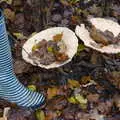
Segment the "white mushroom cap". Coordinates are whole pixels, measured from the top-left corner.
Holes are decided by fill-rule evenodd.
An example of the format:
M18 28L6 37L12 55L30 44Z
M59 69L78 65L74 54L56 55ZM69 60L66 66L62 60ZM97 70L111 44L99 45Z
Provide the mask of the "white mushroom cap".
M113 53L111 54L119 53L120 51L120 45L116 45L116 46L111 44L103 47L100 47L99 44L94 41L90 36L90 34L87 29L86 29L84 24L81 24L81 26L76 26L75 32L79 38L83 41L85 45L89 47L94 49L103 53L110 53L108 54ZM106 19L102 18L91 18L90 21L95 27L103 32L105 32L105 30L107 30L111 31L114 35L116 37L120 32L120 25L118 23L111 20Z
M29 58L28 53L31 53L32 51L32 47L40 41L44 39L48 41L48 40L52 40L54 35L63 33L63 35L62 39L64 42L67 48L66 53L68 55L69 59L62 63L57 63L55 62L49 65L45 65L38 63L38 66L46 69L54 68L59 67L71 61L73 57L77 51L78 44L78 40L74 32L69 29L65 27L52 27L54 28L50 28L42 31L33 36L29 39L27 40L23 46L22 52L22 56L25 61L29 63L31 63L31 64L36 66L36 65L33 61L33 60Z

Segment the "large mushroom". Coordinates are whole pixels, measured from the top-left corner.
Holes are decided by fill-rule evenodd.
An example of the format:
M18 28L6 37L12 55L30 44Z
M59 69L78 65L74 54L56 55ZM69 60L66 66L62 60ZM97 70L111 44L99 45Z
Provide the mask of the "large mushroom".
M106 45L101 47L100 44L99 44L94 40L93 39L90 34L90 31L86 28L84 24L79 25L81 26L76 26L75 32L78 37L83 41L86 46L98 51L100 51L102 53L115 54L120 52L120 43L112 44ZM109 31L115 36L113 37L118 37L116 36L120 35L120 25L118 23L113 21L109 19L101 18L90 18L89 20L93 26L97 29L98 29L102 32Z
M71 61L73 57L77 51L78 44L78 40L74 32L69 29L65 27L52 27L54 28L50 28L42 31L36 34L26 41L24 45L23 44L22 52L22 56L25 61L32 64L33 65L41 67L47 69L59 67ZM68 59L65 61L61 63L57 62L53 62L53 63L48 65L44 65L39 62L36 63L38 64L34 63L35 62L31 59L30 59L29 55L32 51L33 46L37 43L38 43L44 39L48 41L51 40L52 40L53 36L57 34L60 34L61 33L63 34L62 39L62 40L66 46L66 51L64 52L68 55Z

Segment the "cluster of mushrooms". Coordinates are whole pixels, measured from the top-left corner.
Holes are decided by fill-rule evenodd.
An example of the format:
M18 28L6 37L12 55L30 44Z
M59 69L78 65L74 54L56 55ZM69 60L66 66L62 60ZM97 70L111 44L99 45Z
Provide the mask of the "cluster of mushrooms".
M27 62L32 64L33 65L38 66L43 68L48 69L59 67L71 61L75 54L76 54L78 46L78 40L77 35L84 43L84 45L100 52L105 53L111 54L115 54L120 52L120 25L116 22L113 21L109 19L101 18L90 18L87 20L91 23L90 24L89 26L86 26L83 24L76 26L75 31L75 32L65 27L55 27L44 30L36 34L27 40L23 46L22 53L23 59Z

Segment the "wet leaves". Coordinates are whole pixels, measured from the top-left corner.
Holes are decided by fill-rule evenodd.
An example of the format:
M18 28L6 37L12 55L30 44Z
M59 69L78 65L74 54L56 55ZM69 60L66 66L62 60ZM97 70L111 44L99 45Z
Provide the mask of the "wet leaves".
M106 1L85 0L81 1L71 0L61 0L58 2L57 0L53 2L53 8L49 8L50 0L45 0L46 5L45 5L43 0L40 8L39 0L31 1L32 0L27 0L27 2L19 0L14 0L11 6L11 0L6 2L3 0L5 2L0 1L0 7L4 8L4 12L7 19L8 30L15 36L16 40L15 42L13 55L15 59L14 60L14 70L17 75L30 90L37 91L35 90L41 91L45 94L46 98L46 107L36 110L34 114L31 111L20 108L16 108L16 105L12 105L7 103L6 101L0 100L0 112L2 115L3 110L6 106L10 106L11 110L8 114L8 120L120 120L119 109L120 111L120 98L119 94L120 84L120 55L111 55L101 54L90 49L85 47L83 43L79 40L78 52L71 62L62 67L61 66L61 71L57 69L49 70L42 69L37 67L32 67L25 63L21 59L21 47L28 37L25 37L49 27L59 26L63 26L68 27L74 31L76 24L84 23L87 25L89 24L87 20L91 15L97 17L106 17L103 15L113 16L116 22L120 20L120 12L119 8L120 4L116 1ZM54 41L58 41L62 39L62 32L54 37ZM47 10L46 8L41 11L41 6L46 6L51 14L46 15ZM50 46L49 45L48 50L50 53L52 50ZM33 51L37 49L38 46L34 46ZM108 2L113 6L107 6ZM110 13L105 10L111 9ZM63 80L65 84L59 84L63 82ZM46 25L46 18L48 22ZM107 43L103 40L104 44ZM64 58L66 56L61 56Z

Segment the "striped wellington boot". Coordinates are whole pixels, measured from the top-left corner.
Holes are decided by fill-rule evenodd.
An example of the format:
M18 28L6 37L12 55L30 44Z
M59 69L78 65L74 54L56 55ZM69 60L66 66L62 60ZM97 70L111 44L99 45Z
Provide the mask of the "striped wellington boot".
M41 94L34 92L31 91L24 87L17 79L13 71L12 59L10 47L7 34L6 29L4 18L2 13L0 10L0 98L5 99L13 103L15 103L19 106L30 108L35 108L40 106L44 103L45 97Z

